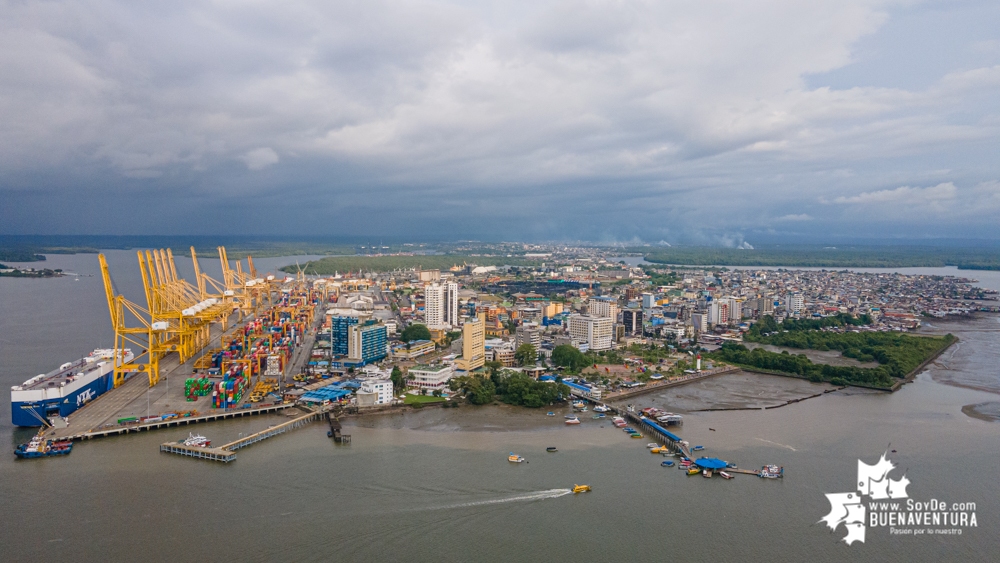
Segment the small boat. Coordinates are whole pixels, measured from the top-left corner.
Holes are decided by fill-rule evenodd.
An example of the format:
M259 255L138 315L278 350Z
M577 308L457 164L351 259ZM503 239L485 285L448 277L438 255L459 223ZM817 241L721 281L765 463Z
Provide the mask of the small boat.
M737 465L734 463L727 463L727 468L733 468L733 469L737 468Z
M594 412L603 413L609 412L610 408L604 405L599 405L594 407Z
M693 475L697 475L701 473L701 469L697 468L689 468L687 471L688 476Z
M557 449L557 447L552 446L554 447L548 447L547 446L546 451L550 453L559 451Z
M733 478L733 475L724 471L719 471L719 475L728 480Z
M565 420L565 424L570 425L576 425L581 424L581 421L577 418L574 418L576 417Z
M638 433L635 433L630 435L631 438L636 438L640 439L643 438L642 434Z
M692 448L692 451L699 451L704 450L704 446L698 445L697 445Z
M183 441L183 445L187 446L196 447L209 447L211 443L207 438L199 434L189 433L189 437Z
M650 449L654 448L658 448L660 446L656 443L649 443L645 446Z
M670 460L666 460L666 461L661 462L661 466L666 467L670 467L674 465L674 462Z
M508 457L508 461L514 463L521 463L525 461L523 457L515 454L511 451Z
M891 453L897 453L897 450L893 449L892 451L891 449Z
M564 416L565 419L570 419L577 418L577 415L573 414L569 414Z
M703 477L707 478L711 478L713 474L713 471L709 469L704 469L702 472Z
M709 428L710 431L717 431L713 428Z
M581 401L576 402L572 403L572 407L576 409L581 409L585 408L585 403Z
M555 413L553 412L549 412L545 415L550 416L555 416Z
M14 453L19 459L27 459L52 456L67 455L72 451L73 442L66 440L45 440L41 434L37 434L27 443L17 446Z
M592 419L599 419L603 417L603 415L594 415L593 414Z
M588 485L574 485L572 491L574 494L579 493L585 492L589 492L593 489Z

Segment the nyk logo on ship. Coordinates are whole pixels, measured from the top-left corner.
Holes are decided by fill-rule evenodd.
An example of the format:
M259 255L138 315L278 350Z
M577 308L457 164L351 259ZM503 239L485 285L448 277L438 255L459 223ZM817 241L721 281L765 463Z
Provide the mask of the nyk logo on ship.
M78 407L86 403L95 397L94 391L91 389L87 389L79 394L76 398L77 407Z
M934 499L922 503L909 498L906 489L910 482L905 475L895 481L888 476L896 467L884 454L875 465L869 465L858 459L858 492L826 494L831 506L831 512L821 519L833 531L842 523L848 534L842 539L849 545L856 541L865 542L866 527L889 527L891 535L960 535L964 527L977 527L976 507L974 502L948 503ZM867 503L867 513L864 499L867 495L870 499Z

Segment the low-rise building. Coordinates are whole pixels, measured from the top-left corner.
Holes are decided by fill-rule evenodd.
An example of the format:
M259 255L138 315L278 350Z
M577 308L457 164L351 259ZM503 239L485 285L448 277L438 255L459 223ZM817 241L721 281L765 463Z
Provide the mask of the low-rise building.
M451 365L440 364L442 365L418 365L413 367L408 370L409 385L414 387L431 391L436 390L446 390L448 382L454 375L454 371Z
M360 389L355 393L358 400L358 406L369 406L386 405L391 404L393 397L393 385L391 379L368 379L362 382Z
M412 359L435 351L435 343L429 340L417 340L412 341L407 344L402 344L398 345L392 349L393 358L398 359Z

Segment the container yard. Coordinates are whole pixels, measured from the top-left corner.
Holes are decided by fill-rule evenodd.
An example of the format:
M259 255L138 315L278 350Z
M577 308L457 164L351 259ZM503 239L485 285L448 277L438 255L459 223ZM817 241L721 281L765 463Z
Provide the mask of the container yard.
M51 418L36 417L44 426L42 432L49 439L74 440L129 433L250 415L274 413L294 405L282 396L287 383L306 366L314 338L315 311L327 296L327 291L313 289L313 284L302 276L292 278L258 277L250 257L246 271L238 260L233 267L223 247L218 248L223 267L223 280L215 280L200 272L194 248L190 250L197 278L193 283L177 278L173 255L169 249L137 252L147 301L141 306L116 293L104 256L99 257L117 347L135 350L135 355L114 358L113 388L86 402L67 417Z

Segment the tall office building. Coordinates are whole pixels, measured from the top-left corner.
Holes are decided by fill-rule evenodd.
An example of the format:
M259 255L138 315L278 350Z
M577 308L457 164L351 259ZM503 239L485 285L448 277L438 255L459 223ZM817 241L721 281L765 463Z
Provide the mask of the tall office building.
M348 359L355 362L362 362L367 364L383 360L387 355L387 331L385 325L373 320L348 326Z
M425 303L424 318L426 325L430 328L441 328L445 323L445 299L446 287L440 284L432 283L425 286L424 291Z
M598 317L587 315L579 315L575 314L569 316L568 325L570 337L576 342L587 342L590 350L606 350L612 348L614 319L607 317Z
M622 316L625 335L643 335L643 313L641 309L635 309L627 308L622 311Z
M457 368L468 372L483 367L485 363L485 324L482 318L473 318L466 321L463 327L462 357L455 359L455 365Z

